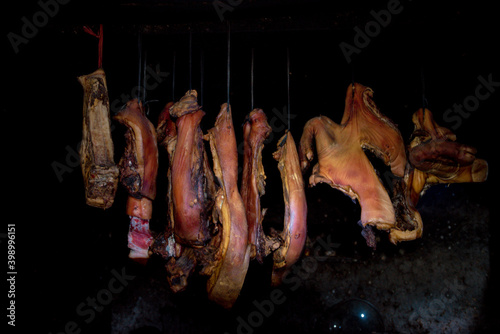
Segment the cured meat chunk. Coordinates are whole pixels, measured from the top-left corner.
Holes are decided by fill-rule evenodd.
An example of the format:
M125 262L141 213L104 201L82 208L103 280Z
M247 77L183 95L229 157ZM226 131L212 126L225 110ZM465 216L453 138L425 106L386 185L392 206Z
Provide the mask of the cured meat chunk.
M445 183L482 182L487 179L488 165L486 161L475 157L476 149L470 146L462 144L456 142L456 137L451 130L440 126L435 122L431 111L421 109L414 113L412 120L415 126L409 148L409 159L404 176L401 180L396 180L393 202L398 218L397 224L390 232L390 240L394 243L411 240L421 237L423 230L422 220L416 208L419 199L426 189L434 184Z
M172 141L176 142L177 132L175 124L170 115L170 110L174 103L172 102L168 102L160 114L158 118L158 124L156 130L158 143L166 149L170 159L175 150L175 145L170 146Z
M149 228L149 221L152 216L152 202L156 195L156 181L158 165L158 153L155 128L145 115L141 103L135 99L128 102L123 110L121 110L114 118L127 127L125 135L126 145L123 155L119 163L121 183L129 193L126 210L131 219L128 238L130 251L129 257L136 259L147 259L149 255L149 247L153 241Z
M314 166L309 182L311 186L324 182L350 196L353 200L357 199L361 207L361 226L372 225L385 230L389 229L394 226L396 221L393 206L387 193L363 149L368 149L390 166L393 173L398 176L403 176L406 163L405 147L400 133L397 128L388 118L381 114L372 100L373 90L356 83L348 88L344 113L341 124L337 124L325 116L316 117L307 122L300 142L299 153L302 170L305 171L314 157L313 144L314 139L319 162Z
M209 227L209 194L207 182L207 174L210 170L206 171L206 157L200 123L205 114L198 105L196 100L197 92L191 89L178 103L174 104L170 110L171 116L180 117L176 120L177 140L175 151L173 155L171 170L172 182L172 198L174 214L174 228L176 239L181 243L193 247L204 247L210 238Z
M243 131L244 135L244 151L242 181L240 191L246 210L246 215L249 232L249 242L252 248L251 254L251 258L256 258L261 264L266 254L265 246L266 242L262 224L265 211L261 209L260 198L265 192L265 180L266 178L262 161L262 150L264 146L264 142L271 132L271 128L267 122L267 118L262 109L254 109L246 118Z
M476 159L475 155L478 151L470 146L462 144L456 142L456 136L448 129L440 126L434 121L432 113L428 110L424 111L421 109L414 114L412 118L415 128L412 142L410 144L409 160L412 166L421 171L433 176L426 181L429 183L446 183L469 182L483 182L487 179L488 166L487 162L481 159Z
M149 227L149 219L143 219L133 216L131 216L129 228L128 241L128 246L130 250L129 258L147 259L149 256L149 248L153 240Z
M222 233L220 244L215 256L216 263L207 283L208 296L212 300L226 308L231 308L238 296L243 284L249 265L251 247L248 241L248 228L244 203L237 188L238 166L237 148L231 112L230 108L225 102L222 106L214 127L208 131L208 135L214 166L214 173L220 186L215 199L214 214L222 226L220 233Z
M305 193L303 180L296 146L293 137L288 130L278 143L278 149L273 155L278 162L278 167L280 171L282 182L285 207L284 228L280 235L282 241L281 245L273 254L274 263L272 277L272 284L276 286L280 284L285 273L299 258L304 247L307 233L307 203Z
M168 157L167 179L168 183L167 195L168 215L169 220L167 228L168 228L167 233L173 232L174 224L174 213L172 193L172 182L171 169L175 150L177 142L177 131L175 123L170 116L170 109L174 104L173 102L169 102L160 114L158 119L157 132L157 139L159 144L166 149Z
M91 206L106 209L112 206L117 189L119 169L114 163L113 154L114 154L110 128L110 115L109 102L105 74L102 69L99 69L88 75L77 77L84 90L83 117L83 136L80 149L80 157L85 189L86 203Z
M132 197L139 198L145 197L153 201L156 195L156 181L158 166L158 153L155 128L145 115L143 109L142 104L137 99L133 99L126 104L125 108L118 113L114 118L128 128L125 134L126 142L126 147L123 155L119 163L120 173L120 181Z

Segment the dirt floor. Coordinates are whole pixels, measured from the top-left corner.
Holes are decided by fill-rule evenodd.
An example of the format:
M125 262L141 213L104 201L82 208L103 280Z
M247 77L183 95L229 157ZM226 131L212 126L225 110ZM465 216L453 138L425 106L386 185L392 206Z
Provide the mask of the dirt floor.
M208 302L204 296L203 279L193 279L188 290L175 295L169 291L161 261L153 261L145 268L133 267L136 277L127 289L116 298L111 307L111 333L274 333L281 331L300 333L370 332L385 333L472 333L483 332L490 328L486 320L485 295L488 291L490 267L489 240L489 211L479 197L470 195L475 185L453 185L432 187L422 199L419 207L424 223L424 236L420 240L393 245L389 243L384 232L377 233L378 245L376 251L367 247L356 223L359 207L342 194L325 186L308 189L309 209L309 235L304 258L294 266L292 272L280 287L270 288L268 284L270 269L268 262L263 266L252 263L240 298L232 311L226 311Z

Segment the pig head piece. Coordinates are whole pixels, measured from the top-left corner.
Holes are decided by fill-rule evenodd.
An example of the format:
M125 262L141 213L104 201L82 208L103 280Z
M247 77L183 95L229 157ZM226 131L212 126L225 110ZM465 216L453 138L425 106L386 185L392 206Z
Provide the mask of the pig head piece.
M476 149L470 146L462 144L456 142L456 135L450 130L437 124L434 120L432 112L427 109L421 109L414 113L412 120L415 126L408 149L409 160L406 167L404 178L396 181L393 202L395 209L398 214L397 228L391 229L390 239L394 244L400 241L413 240L422 235L423 228L422 219L415 208L421 195L431 186L435 184L446 183L483 182L487 180L488 170L488 165L485 160L476 158Z
M370 246L375 246L374 237L371 226L384 230L389 230L396 226L395 212L390 198L366 154L365 149L371 151L386 164L390 166L392 173L401 178L404 174L406 159L405 146L401 135L395 124L379 111L372 99L373 93L371 89L358 83L348 86L344 113L341 124L337 124L327 117L323 116L315 117L306 123L299 147L299 157L303 173L307 169L314 156L314 147L318 156L309 181L310 187L320 183L327 183L332 187L343 192L354 200L358 201L361 207L360 224L363 228L363 233Z
M488 165L486 161L475 157L477 150L470 146L462 144L456 142L456 135L452 133L449 129L440 126L434 121L432 113L428 110L419 109L413 116L412 120L415 125L415 129L413 134L413 138L410 144L410 152L409 156L410 162L413 166L421 171L430 174L428 183L471 182L482 182L487 179L488 169Z

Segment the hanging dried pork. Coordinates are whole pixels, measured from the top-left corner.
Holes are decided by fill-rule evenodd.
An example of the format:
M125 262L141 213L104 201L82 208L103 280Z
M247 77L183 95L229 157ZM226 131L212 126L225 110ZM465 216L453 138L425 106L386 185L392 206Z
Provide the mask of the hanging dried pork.
M119 172L117 167L114 162L113 155L114 154L110 128L110 111L106 80L104 70L101 68L88 75L77 77L84 90L83 117L83 135L80 150L80 158L85 188L86 203L91 206L106 209L112 206L116 192Z
M266 237L263 230L262 221L266 210L261 209L260 199L265 193L265 180L266 178L262 161L262 150L264 146L264 142L268 137L272 129L267 122L267 118L262 109L255 109L246 117L243 130L244 140L244 150L242 180L240 188L241 197L245 205L248 230L249 242L251 246L251 258L256 258L261 264L266 254Z
M174 230L176 239L182 244L194 247L204 247L210 239L209 227L211 202L213 197L214 187L204 147L202 131L200 127L200 122L205 114L197 103L197 94L196 90L190 90L176 103L170 108L170 115L176 118L177 140L175 151L172 158L171 169L172 193L171 198L173 205L174 217Z
M152 202L156 195L156 181L158 165L158 154L155 128L144 114L142 103L135 99L128 102L124 108L113 118L128 128L125 134L126 146L123 155L119 163L120 175L120 181L129 194L127 202L126 212L131 218L128 237L130 252L129 257L137 259L147 259L149 255L149 247L153 240L149 227L149 221L152 216Z
M238 296L243 284L247 271L250 258L251 246L248 242L248 228L244 203L237 187L238 171L238 161L236 140L230 107L225 103L221 108L213 128L208 131L207 139L209 139L213 160L214 173L220 186L216 194L214 210L214 221L219 221L222 226L219 232L221 236L220 243L215 255L215 261L213 270L207 284L209 298L226 308L231 308Z
M353 199L357 199L361 207L361 218L360 222L364 229L363 233L369 245L375 247L374 239L369 226L373 226L383 230L387 230L395 226L396 222L394 210L388 194L378 177L363 149L369 150L391 167L391 171L397 176L402 177L404 173L406 162L405 148L401 134L395 125L379 111L372 99L373 91L369 88L357 83L348 86L344 114L340 125L335 123L326 116L315 117L306 123L300 142L299 155L303 172L307 169L314 157L314 151L313 142L315 141L318 163L314 166L309 182L311 186L324 182L336 189L340 190Z
M307 231L307 204L299 159L295 143L290 131L287 131L283 137L279 140L277 145L278 149L272 156L278 161L278 167L280 171L283 189L283 193L285 206L284 225L283 231L278 235L281 242L280 246L273 254L274 263L272 277L272 285L279 285L287 271L299 258L304 247Z
M214 177L208 162L208 158L204 146L200 123L204 113L197 103L197 94L196 90L189 90L176 104L167 104L159 119L158 129L159 141L167 150L169 161L169 166L167 171L168 183L167 201L168 205L168 217L169 223L164 240L165 246L169 249L160 251L167 260L167 277L171 289L175 292L184 290L187 286L189 277L194 271L197 265L203 268L206 253L210 253L211 245L207 244L211 241L211 211L215 194Z
M447 183L482 182L487 179L488 165L486 161L476 158L476 149L470 146L457 143L455 134L450 130L440 126L434 121L432 113L427 109L420 109L413 115L412 120L415 126L409 148L409 160L405 170L404 178L395 182L395 189L393 200L398 217L398 221L395 228L391 229L390 239L393 243L415 239L421 237L423 230L422 220L416 208L419 199L426 189L434 184Z

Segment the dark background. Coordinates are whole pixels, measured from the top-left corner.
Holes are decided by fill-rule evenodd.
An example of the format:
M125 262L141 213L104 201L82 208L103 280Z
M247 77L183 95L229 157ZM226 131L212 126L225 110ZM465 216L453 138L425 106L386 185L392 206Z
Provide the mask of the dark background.
M62 6L16 54L6 36L3 40L6 72L3 114L8 117L4 122L4 177L7 181L7 220L17 224L17 324L35 325L39 332L60 331L69 320L79 320L75 312L76 306L105 286L111 277L110 270L124 267L138 275L147 275L147 270L128 262L126 240L128 219L124 212L126 193L120 187L113 208L104 211L86 206L81 172L67 152L76 151L81 137L82 89L75 77L93 72L97 67L97 39L83 32L84 24L95 30L104 23L104 45L103 66L106 71L110 102L129 92L137 85L138 53L138 33L142 31L142 42L149 67L171 73L174 51L176 56L175 89L172 97L172 74L146 96L151 101L149 117L154 124L161 109L168 101L179 99L189 88L189 30L192 38L191 87L200 91L201 59L203 53L203 109L207 112L202 125L204 132L211 127L226 96L227 21L231 26L231 101L235 125L239 125L250 110L250 50L255 49L255 106L263 109L272 120L274 107L281 112L287 103L286 76L286 49L290 51L291 75L291 131L298 142L304 122L322 113L339 122L342 116L347 85L353 80L373 88L374 100L382 112L397 123L406 141L412 132L411 114L422 106L422 74L424 79L426 101L438 124L448 126L443 120L444 112L474 93L480 76L500 82L498 33L500 29L493 5L474 2L401 1L402 13L392 16L390 23L348 64L339 47L341 41L354 45L355 26L364 29L366 23L373 20L370 11L386 9L389 1L244 1L220 20L211 1L73 1ZM496 177L495 145L498 129L499 91L498 87L455 131L459 142L477 147L479 157L487 160L490 167L489 180L483 184L465 185L459 190L492 208L498 197L495 192ZM262 206L271 207L271 218L279 215L281 203L281 185L275 161L270 156L282 131L278 131L263 152L269 187ZM29 19L42 8L31 0L4 10L4 37L10 32L21 34L23 16ZM307 193L312 196L327 195L322 201L348 211L358 210L350 200L332 191ZM498 259L496 216L491 209L491 265L495 270ZM89 326L83 332L109 332L109 312L108 308ZM113 135L116 162L123 148L123 130L117 123ZM164 191L159 190L153 225L161 226ZM496 290L494 270L491 274L487 310L493 310ZM341 238L359 238L359 229L345 228ZM54 162L69 166L69 170L58 178L54 169ZM322 230L311 217L310 231ZM160 168L159 179L164 177Z

